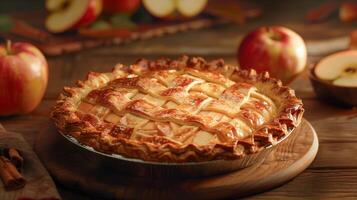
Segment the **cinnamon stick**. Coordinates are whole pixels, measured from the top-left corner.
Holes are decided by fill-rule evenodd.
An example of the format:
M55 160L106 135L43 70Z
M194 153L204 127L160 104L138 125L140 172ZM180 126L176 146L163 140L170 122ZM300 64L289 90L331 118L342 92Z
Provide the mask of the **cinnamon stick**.
M18 150L14 148L9 148L8 151L8 157L13 164L19 169L21 169L23 165L24 160L22 156L20 154Z
M15 148L1 148L0 146L0 156L4 156L10 160L18 169L19 170L21 170L23 165L24 160L19 151Z
M50 39L50 35L46 32L39 29L31 25L24 21L20 20L13 19L14 25L13 29L12 27L11 33L27 38L41 43L46 42Z
M26 181L16 168L11 162L10 160L3 156L0 156L0 177L4 184L6 190L14 190L22 188L25 186Z

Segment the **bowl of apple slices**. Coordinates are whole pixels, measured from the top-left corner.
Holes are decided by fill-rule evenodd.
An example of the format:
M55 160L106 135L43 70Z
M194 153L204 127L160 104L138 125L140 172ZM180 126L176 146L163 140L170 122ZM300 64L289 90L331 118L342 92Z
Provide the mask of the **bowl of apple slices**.
M347 106L357 106L357 50L347 50L332 54L322 59L311 69L310 78L313 87L317 96L321 99L330 103Z

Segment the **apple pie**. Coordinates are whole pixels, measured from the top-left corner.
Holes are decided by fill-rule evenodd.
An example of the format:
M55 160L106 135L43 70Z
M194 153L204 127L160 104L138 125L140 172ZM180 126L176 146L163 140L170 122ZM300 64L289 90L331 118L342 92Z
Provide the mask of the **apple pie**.
M141 59L131 66L116 65L112 72L106 73L89 72L86 81L78 81L76 87L65 87L50 115L60 133L74 137L82 144L92 147L98 151L109 154L117 154L130 158L136 158L147 161L168 162L194 162L227 159L238 159L248 154L252 154L277 143L287 136L300 122L304 111L302 101L296 97L293 90L283 85L280 81L270 77L268 73L257 74L254 70L240 70L234 66L226 65L222 60L206 61L202 58L183 56L176 60L162 59L151 61Z

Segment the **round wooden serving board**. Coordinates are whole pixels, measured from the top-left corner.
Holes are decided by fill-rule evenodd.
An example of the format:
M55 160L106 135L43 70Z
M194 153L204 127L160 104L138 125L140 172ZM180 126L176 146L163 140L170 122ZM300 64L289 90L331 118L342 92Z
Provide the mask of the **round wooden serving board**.
M315 131L308 121L303 119L301 124L286 140L279 144L261 164L257 164L247 168L230 173L216 176L200 178L176 179L162 179L146 177L133 177L120 173L116 173L109 168L104 167L100 162L94 159L84 152L79 150L77 145L72 144L59 134L53 126L51 125L39 134L35 146L35 150L44 164L56 181L67 187L78 190L88 194L104 198L139 199L212 199L234 197L240 197L261 192L279 186L295 177L310 165L317 153L318 149L318 139ZM88 151L89 154L94 154Z

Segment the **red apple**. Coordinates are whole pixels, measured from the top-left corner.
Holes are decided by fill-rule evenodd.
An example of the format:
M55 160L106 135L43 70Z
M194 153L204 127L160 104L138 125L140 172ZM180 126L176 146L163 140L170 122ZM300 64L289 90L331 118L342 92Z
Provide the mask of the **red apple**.
M307 56L305 43L299 35L290 29L278 26L274 26L272 27L261 27L251 32L244 38L239 47L237 56L240 67L244 69L252 68L259 72L268 71L271 76L281 79L285 83L289 83L297 75L305 69Z
M339 17L341 21L346 22L350 22L356 20L357 20L357 3L348 2L344 2L340 7L339 12Z
M68 30L75 29L80 27L85 26L95 21L101 12L102 8L102 0L75 0L71 1L61 0L46 0L46 7L50 14L47 18L45 24L46 28L51 32L56 33L64 32Z
M105 13L112 14L120 12L128 13L132 13L136 11L139 7L141 3L141 0L103 0L103 9Z
M43 54L33 45L26 43L16 43L11 45L9 41L6 45L0 45L0 116L4 116L25 113L27 113L35 109L40 102L44 94L47 85L48 77L48 69L46 60Z

